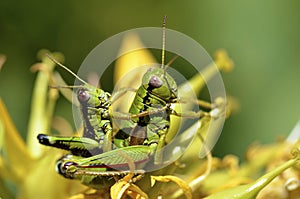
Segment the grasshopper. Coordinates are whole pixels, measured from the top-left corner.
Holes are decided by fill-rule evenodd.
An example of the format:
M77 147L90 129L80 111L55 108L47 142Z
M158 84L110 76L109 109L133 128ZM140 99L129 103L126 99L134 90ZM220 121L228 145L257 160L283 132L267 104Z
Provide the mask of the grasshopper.
M162 150L166 144L166 138L170 125L170 116L172 115L180 117L199 118L205 116L210 116L210 114L204 111L183 113L177 112L170 106L175 103L180 103L184 101L178 97L177 84L173 77L167 73L166 68L178 57L174 57L167 65L164 64L165 60L165 37L166 17L164 17L163 26L162 44L161 67L151 67L143 76L141 86L138 88L132 104L129 110L129 114L127 116L135 125L128 138L125 142L125 146L146 145L150 147L152 152L151 154L154 155L154 165L160 165L163 163ZM200 100L193 102L206 108L212 108L213 105L207 103ZM126 115L125 117L122 119L126 119Z
M43 134L39 134L37 138L41 144L58 148L70 151L74 155L84 157L88 157L94 154L98 154L108 150L110 147L108 141L108 137L111 137L112 131L112 127L109 112L109 108L111 104L110 98L111 94L91 85L87 83L66 67L58 62L50 56L48 56L50 59L69 72L82 82L85 84L78 86L66 86L69 87L73 87L78 88L77 94L77 98L80 104L80 108L82 113L84 129L83 137L65 137L51 136Z
M81 180L82 183L88 186L100 189L109 187L116 182L116 178L120 178L130 173L143 174L143 170L129 170L128 162L128 158L137 160L134 162L141 163L147 161L149 151L147 147L128 147L125 149L116 149L111 151L110 145L112 129L111 118L109 111L111 104L111 94L101 89L88 84L65 66L58 62L49 55L48 57L57 64L69 72L84 84L79 86L64 86L68 88L78 88L77 93L77 98L80 104L80 109L82 114L84 131L83 133L83 137L73 137L53 136L42 134L40 134L36 137L41 144L66 150L71 153L61 157L56 164L56 172L65 177L65 178ZM126 139L126 134L119 136ZM142 156L138 153L143 152L144 156ZM122 141L118 142L116 137L116 143L122 143ZM120 171L116 169L122 169L125 171ZM121 158L123 157L127 158L126 160Z

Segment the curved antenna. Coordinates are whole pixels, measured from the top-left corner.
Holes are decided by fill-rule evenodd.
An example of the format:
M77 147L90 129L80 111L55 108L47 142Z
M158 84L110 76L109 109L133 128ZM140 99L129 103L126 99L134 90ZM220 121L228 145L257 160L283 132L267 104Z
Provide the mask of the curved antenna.
M71 85L57 86L51 85L48 87L53 88L57 88L55 89L64 88L84 88L84 86L78 85L79 86L75 85Z
M65 66L57 61L55 58L50 55L51 54L46 53L46 55L48 58L59 66L66 70L68 72L80 81L85 84L87 84L87 82L86 82L77 75L75 73Z

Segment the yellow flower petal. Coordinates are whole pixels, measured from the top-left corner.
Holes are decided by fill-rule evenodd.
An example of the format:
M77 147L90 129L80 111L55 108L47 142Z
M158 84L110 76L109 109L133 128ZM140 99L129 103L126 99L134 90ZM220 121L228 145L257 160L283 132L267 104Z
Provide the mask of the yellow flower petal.
M0 152L4 146L4 140L5 128L2 122L2 120L0 120ZM0 99L1 102L0 103L2 103L1 98Z
M149 63L156 63L156 61L152 54L151 54L149 50L145 49L141 49L139 50L135 50L125 54L119 58L117 59L114 74L115 83L119 80L131 70ZM127 34L123 40L123 43L120 49L120 53L123 53L128 51L132 49L144 48L144 46L137 35L132 33L133 34ZM138 70L138 73L131 74L133 78L129 81L127 86L134 87L139 86L141 78L146 71L146 69L142 70Z
M107 190L101 190L89 189L87 190L83 193L77 194L70 197L67 199L96 199L109 198L109 194Z
M138 36L134 34L127 34L123 40L123 43L120 49L120 53L123 53L133 49L139 49L139 50L135 50L127 53L123 55L117 59L115 67L114 74L115 86L119 80L122 80L121 88L137 88L141 85L141 81L143 76L147 69L147 67L141 67L147 64L152 63L156 63L155 59L150 52L146 49L140 49L144 47ZM127 112L132 102L129 98L133 100L135 93L133 92L127 92L112 104L113 106L118 108L120 111ZM126 80L121 79L126 75L130 73L131 74L126 76ZM127 100L121 100L125 98Z
M127 191L127 195L131 197L131 198L142 199L147 199L149 198L146 193L141 190L137 185L133 184L131 184L131 185Z
M32 158L28 151L24 142L20 136L10 117L8 112L1 98L0 99L0 119L2 124L4 128L4 133L3 137L4 143L4 149L7 156L8 165L11 165L12 169L17 172L16 175L20 178L24 177L29 168L32 166L33 159Z
M71 180L64 178L58 174L57 174L55 170L55 166L57 159L61 157L62 152L61 154L60 150L54 149L50 149L45 151L49 153L45 153L39 160L35 162L34 166L29 170L28 169L26 177L23 181L22 185L19 190L18 199L41 199L66 198L87 188L82 185L79 181Z
M177 184L183 191L187 199L191 199L192 197L192 191L188 184L186 182L179 178L175 176L169 175L165 175L167 176L151 176L151 184L154 185L155 181L164 182L173 182Z
M6 60L6 56L2 54L0 54L0 69L1 71L2 67Z
M38 72L36 80L32 97L31 108L28 128L27 139L27 145L30 153L35 157L39 157L42 153L42 147L36 140L36 136L40 133L49 133L52 116L54 109L56 99L58 94L56 89L49 89L49 84L51 77L52 71L55 65L46 55L47 51L43 50L38 53L42 56L42 63L39 64L39 67L43 69ZM58 59L63 56L59 53L57 53L52 55Z
M289 168L296 164L299 158L295 158L290 160L278 167L261 177L257 180L254 182L247 185L243 185L228 189L219 192L215 194L209 196L205 198L207 199L251 199L256 197L258 193L276 177L288 168Z
M123 180L120 180L113 185L110 190L110 194L112 199L121 199L123 196L128 195L132 196L134 198L141 198L148 199L148 198L147 194L142 191L139 187L133 184L128 182L128 181L121 179Z
M187 82L179 86L178 91L180 96L184 99L185 96L198 96L204 87L205 85L205 81L203 77L207 80L211 79L213 76L219 72L219 70L225 69L229 72L229 69L233 67L233 63L232 61L224 50L220 50L216 52L217 57L216 55L214 62L205 67L201 74L199 73L195 75ZM173 137L177 132L181 123L182 122L186 119L171 115L171 123L168 135L167 136L167 142L171 141ZM181 112L187 110L191 110L191 106L195 105L193 103L189 103L185 104L184 103L180 103L173 106L173 109L177 111L177 112Z
M53 119L52 126L50 126L62 135L67 136L74 136L74 132L72 127L68 121L64 118L59 116L55 116Z
M58 87L58 89L60 92L65 98L66 99L70 102L77 106L79 106L79 102L76 100L72 100L77 98L76 94L71 90L73 89L65 88L64 87L64 86L68 86L61 76L58 72L54 72L53 74L53 78L55 82L55 83Z

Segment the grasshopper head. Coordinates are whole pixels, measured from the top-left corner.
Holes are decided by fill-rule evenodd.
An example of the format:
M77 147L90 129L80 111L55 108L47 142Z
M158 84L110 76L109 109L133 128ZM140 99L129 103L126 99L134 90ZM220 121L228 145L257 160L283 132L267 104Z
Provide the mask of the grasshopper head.
M77 92L77 96L78 100L82 106L91 107L101 107L105 108L109 107L110 103L110 94L96 87L85 85L84 87L80 88Z
M156 68L151 68L144 74L142 82L145 89L149 91L156 96L164 100L171 100L177 98L177 85L174 79L162 68L158 68L154 67Z

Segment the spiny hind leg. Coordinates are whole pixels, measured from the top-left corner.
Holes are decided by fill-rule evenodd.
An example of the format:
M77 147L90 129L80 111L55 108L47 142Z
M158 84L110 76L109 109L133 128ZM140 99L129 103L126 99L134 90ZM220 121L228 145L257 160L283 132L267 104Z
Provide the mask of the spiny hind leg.
M37 137L39 143L44 145L53 147L69 151L73 154L75 154L81 156L90 156L92 151L96 151L101 150L101 144L94 140L89 138L81 137L70 137L54 136L42 134L39 134Z

